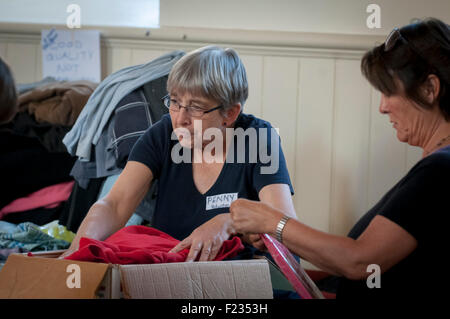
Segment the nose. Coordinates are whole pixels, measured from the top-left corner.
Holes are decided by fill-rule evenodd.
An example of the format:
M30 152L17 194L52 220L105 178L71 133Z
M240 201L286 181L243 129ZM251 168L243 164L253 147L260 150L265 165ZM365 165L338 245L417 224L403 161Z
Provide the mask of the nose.
M383 94L382 93L379 108L379 112L383 114L387 114L388 112L388 102L386 96Z
M177 113L177 124L180 126L185 127L190 125L191 123L191 118L187 111L188 110L184 107L181 107L179 111Z

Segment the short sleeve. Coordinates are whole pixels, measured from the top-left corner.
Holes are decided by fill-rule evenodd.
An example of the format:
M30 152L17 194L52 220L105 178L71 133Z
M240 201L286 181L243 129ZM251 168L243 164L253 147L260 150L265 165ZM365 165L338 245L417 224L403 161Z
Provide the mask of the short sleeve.
M167 155L172 131L170 117L166 114L162 119L147 129L145 133L137 140L132 149L128 158L128 161L136 161L147 165L155 178L159 178L161 173L162 167Z
M269 125L269 127L265 127L267 134L259 134L258 138L259 142L258 151L258 161L253 167L252 175L254 188L257 193L265 186L273 184L287 184L292 195L295 193L291 182L281 144L281 140L276 130Z
M447 160L447 164L432 162L427 162L418 165L411 170L408 174L398 185L390 197L380 209L377 213L389 219L397 224L404 229L419 241L427 240L431 236L438 231L440 221L448 215L449 209L447 190L450 173L450 167Z

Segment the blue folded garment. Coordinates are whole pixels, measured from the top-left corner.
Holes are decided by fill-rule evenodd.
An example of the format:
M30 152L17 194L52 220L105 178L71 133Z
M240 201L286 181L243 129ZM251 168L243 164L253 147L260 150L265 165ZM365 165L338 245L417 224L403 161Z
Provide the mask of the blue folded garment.
M39 226L29 222L22 223L17 225L2 221L0 221L0 249L8 249L19 248L25 251L42 251L66 249L70 246L70 243L63 240L53 238L40 230Z
M117 105L126 95L148 82L169 74L172 67L181 57L186 54L182 51L173 51L149 62L145 64L124 68L110 75L102 81L90 97L71 130L64 137L63 142L66 146L69 153L74 156L78 156L81 161L90 161L92 145L97 145L104 128L107 124Z

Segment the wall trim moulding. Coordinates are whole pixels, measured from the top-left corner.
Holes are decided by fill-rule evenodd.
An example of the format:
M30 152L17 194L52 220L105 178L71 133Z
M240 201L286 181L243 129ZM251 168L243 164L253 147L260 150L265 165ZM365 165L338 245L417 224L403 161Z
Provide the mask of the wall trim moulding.
M364 52L375 45L384 41L384 37L372 35L327 34L315 33L237 30L219 29L164 27L157 29L99 27L86 27L82 30L96 29L101 31L102 39L102 47L109 48L127 48L161 50L172 50L176 49L191 50L212 43L225 46L231 46L236 49L242 54L252 54L278 56L314 57L360 59ZM61 29L68 29L63 25L20 24L0 23L0 41L38 44L40 40L40 30L52 28Z

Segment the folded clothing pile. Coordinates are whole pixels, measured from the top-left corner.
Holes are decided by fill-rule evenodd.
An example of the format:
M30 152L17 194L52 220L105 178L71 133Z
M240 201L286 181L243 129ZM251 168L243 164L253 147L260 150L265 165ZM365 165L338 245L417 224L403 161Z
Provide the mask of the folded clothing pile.
M168 76L173 66L185 53L181 51L174 51L163 55L144 64L130 66L119 70L111 74L101 82L90 97L71 130L64 137L63 142L70 154L77 158L70 173L76 182L72 195L69 199L67 207L61 214L60 222L73 231L77 230L89 208L97 199L103 186L120 174L125 166L132 148L138 139L147 129L158 121L168 110L161 99L168 93L166 88ZM157 183L153 183L147 194L134 213L146 223L151 221L156 201Z
M58 219L64 205L69 197L74 185L70 172L75 162L76 158L70 155L62 141L64 136L69 132L87 101L98 85L88 81L57 81L48 77L41 81L34 83L18 85L19 99L19 111L11 121L0 126L0 147L2 151L0 158L0 169L2 177L0 181L0 186L3 191L0 200L0 219L9 222L17 224L25 222L31 222L37 225L43 225L53 220Z
M46 122L58 125L73 126L89 98L97 86L97 84L89 81L75 81L63 82L65 81L46 84L24 93L19 96L19 111L22 112L28 111L29 114L33 114L35 118L38 122Z
M58 238L52 237L55 233L52 229L56 225L54 224L45 225L41 227L32 223L27 222L16 225L8 222L0 221L0 250L6 249L12 252L16 249L20 249L21 252L43 251L65 249L71 245L67 238L73 238L73 234L71 234L66 231L58 231ZM66 240L61 239L63 235ZM63 233L67 233L64 236Z

